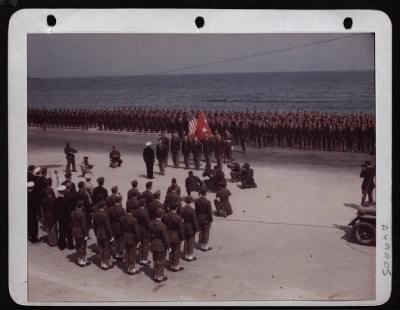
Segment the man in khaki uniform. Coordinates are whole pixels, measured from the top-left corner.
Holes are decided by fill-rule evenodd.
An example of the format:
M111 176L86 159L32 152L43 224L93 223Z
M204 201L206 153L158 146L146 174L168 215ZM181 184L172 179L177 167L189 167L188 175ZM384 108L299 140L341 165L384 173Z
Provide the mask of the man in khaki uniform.
M133 213L138 222L139 227L140 231L140 235L141 239L140 238L139 255L139 262L141 265L145 265L149 264L148 255L150 248L150 217L148 212L145 208L145 200L141 198L139 208L134 210Z
M231 197L231 192L225 187L227 186L223 186L223 188L219 190L216 194L216 199L214 201L215 206L218 214L224 217L226 217L232 214L233 214L232 208L229 199L230 195Z
M83 207L83 202L79 201L76 206L76 209L71 213L71 217L72 235L75 241L75 246L78 259L78 265L82 267L90 265L90 262L86 258L86 252L88 236L87 221L86 222L85 214L82 209Z
M93 216L94 231L97 238L97 243L98 253L100 260L101 264L101 268L105 270L112 267L111 256L110 242L114 241L110 220L108 215L105 210L105 205L101 204L97 212Z
M184 234L184 259L187 261L193 261L197 258L193 255L194 251L195 239L195 234L199 231L199 227L195 211L191 205L193 201L192 196L186 196L185 201L186 205L181 209L180 214L183 220Z
M124 256L124 251L125 247L124 242L124 238L120 220L126 213L125 211L119 202L117 202L110 208L108 213L110 218L113 235L116 241L114 255L114 257L118 259L122 259Z
M165 265L166 257L166 253L171 251L170 242L166 225L161 220L163 216L164 212L162 209L158 209L156 213L156 218L150 224L150 228L151 236L150 234L151 244L151 250L153 254L154 281L158 283L164 281L168 279L164 274Z
M212 248L208 246L210 229L212 224L213 218L211 203L206 197L207 193L206 189L202 189L200 192L200 197L195 200L195 210L197 217L199 225L199 243L202 251L208 251L212 249Z
M133 215L133 210L129 210L127 213L120 218L120 222L121 230L125 247L125 262L127 273L134 274L138 272L138 269L135 268L136 256L137 248L140 243L140 230L139 225L137 219Z
M162 222L167 226L168 234L171 246L171 251L169 255L169 259L170 265L171 270L175 272L180 271L185 268L179 265L180 261L181 251L181 244L184 239L183 221L181 217L177 212L177 203L172 203L170 206L170 212L163 217Z

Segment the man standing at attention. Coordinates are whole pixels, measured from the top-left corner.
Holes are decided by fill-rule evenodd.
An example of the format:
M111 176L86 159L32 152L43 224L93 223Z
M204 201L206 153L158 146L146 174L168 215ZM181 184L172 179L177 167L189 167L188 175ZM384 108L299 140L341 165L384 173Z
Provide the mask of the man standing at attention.
M199 225L199 243L202 251L208 251L212 249L212 248L208 246L210 229L213 219L211 203L206 197L207 193L206 189L201 189L200 193L200 197L195 200L195 210Z
M149 141L145 144L146 146L143 152L143 158L146 165L146 168L147 178L151 179L155 178L153 176L153 170L155 158L155 154L153 149L151 147L152 143Z

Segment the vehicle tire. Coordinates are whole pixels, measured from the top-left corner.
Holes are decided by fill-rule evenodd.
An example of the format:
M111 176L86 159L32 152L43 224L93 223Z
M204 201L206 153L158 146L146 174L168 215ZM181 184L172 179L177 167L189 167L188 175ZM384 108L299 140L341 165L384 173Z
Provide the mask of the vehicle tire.
M354 235L358 243L362 244L363 245L371 245L375 244L376 232L375 226L373 224L366 222L358 222L354 227Z

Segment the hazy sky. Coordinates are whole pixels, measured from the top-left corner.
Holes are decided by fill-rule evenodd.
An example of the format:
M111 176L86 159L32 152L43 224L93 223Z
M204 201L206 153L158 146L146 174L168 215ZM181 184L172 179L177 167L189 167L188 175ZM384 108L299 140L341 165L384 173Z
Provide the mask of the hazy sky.
M263 72L292 71L372 70L374 70L374 36L370 34L363 34L340 39L350 34L182 34L40 34L30 34L28 38L28 76L34 77L123 76L166 73L181 74L206 73ZM179 69L196 66L187 70Z

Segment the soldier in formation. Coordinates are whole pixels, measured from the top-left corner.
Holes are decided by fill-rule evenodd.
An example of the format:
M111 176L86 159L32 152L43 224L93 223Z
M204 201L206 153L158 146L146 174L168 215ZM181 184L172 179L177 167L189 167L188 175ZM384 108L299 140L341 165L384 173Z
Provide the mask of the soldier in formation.
M220 142L218 137L213 149L217 156L217 161L222 149L222 156L227 161L231 159L230 143L240 145L244 153L248 144L258 148L265 147L297 148L301 149L312 150L346 152L373 152L375 145L375 118L374 114L361 113L345 114L305 111L287 112L267 111L263 112L215 111L203 111L207 119L212 132L220 135L222 142L222 146L218 145ZM189 114L195 115L199 111L171 110L164 110L156 108L125 107L121 108L91 110L87 109L64 109L28 108L28 126L63 128L79 128L83 129L94 128L101 130L135 131L144 132L162 132L162 139L173 156L177 155L177 140L173 143L165 136L165 132L174 133L181 139L188 134ZM188 145L182 146L182 154L187 157ZM205 151L206 160L209 153L208 145ZM213 137L207 142L213 142Z
M97 179L98 186L88 189L84 181L78 182L78 190L75 194L70 191L72 182L69 178L65 184L57 187L57 195L53 192L51 178L46 178L47 172L45 168L30 166L28 170L28 179L33 180L28 182L28 210L34 210L35 203L43 209L48 240L51 246L58 245L61 250L67 247L76 250L77 264L82 267L90 265L87 256L87 241L90 237L91 228L96 238L97 255L100 268L107 270L113 267L116 259L124 259L125 271L129 274L137 274L139 270L136 266L137 257L140 265L149 265L149 251L153 256L153 279L157 282L166 281L165 268L168 261L169 270L176 272L185 269L181 265L181 255L187 262L196 260L194 253L195 234L199 231L199 243L203 251L212 250L209 246L210 230L213 218L210 201L206 197L207 189L201 187L201 179L195 179L192 185L188 184L193 190L200 191L200 197L195 200L195 208L191 196L181 197L181 191L176 179L172 179L170 185L165 194L165 200L161 203L161 191L152 191L152 182L147 182L145 191L140 193L137 180L133 180L131 184L132 188L127 192L126 208L122 208L122 197L118 191L118 186L112 186L110 195L104 186L105 180L102 176ZM226 210L231 210L228 197L231 193L227 190L218 192L219 204ZM29 222L29 230L31 241L34 230ZM195 177L190 170L189 177Z

